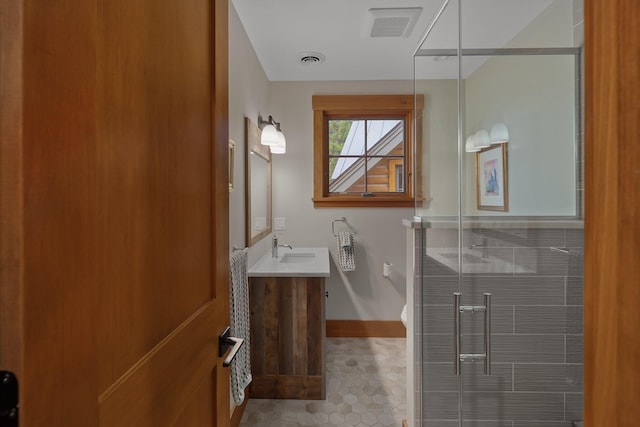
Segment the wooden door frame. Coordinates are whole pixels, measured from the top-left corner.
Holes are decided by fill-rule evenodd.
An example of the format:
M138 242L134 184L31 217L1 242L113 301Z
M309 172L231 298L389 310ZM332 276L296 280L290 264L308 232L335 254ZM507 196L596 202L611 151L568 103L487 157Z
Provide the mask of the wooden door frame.
M640 34L637 29L640 19L640 5L637 0L585 0L585 98L585 298L585 355L584 410L586 427L618 426L623 427L638 425L640 417L640 283L640 135Z
M213 196L214 205L212 211L213 215L214 245L214 277L215 283L229 283L229 187L228 183L229 171L229 85L228 14L229 0L213 0L214 44L214 62L213 74L214 88L212 112L212 133L214 140L214 154L213 165L215 177L214 181ZM216 411L218 421L223 420L225 426L229 426L231 421L230 406L230 386L229 375L226 375L226 381L218 381L216 394L217 398ZM223 294L216 297L229 300L229 286L222 286ZM219 368L227 370L219 362Z
M13 1L5 3L0 10L0 190L0 369L13 371L18 377L22 378L22 356L17 352L3 350L7 348L22 348L22 296L20 288L15 285L23 281L23 268L21 255L23 251L22 219L23 215L22 113L23 103L22 73L23 19L23 1Z

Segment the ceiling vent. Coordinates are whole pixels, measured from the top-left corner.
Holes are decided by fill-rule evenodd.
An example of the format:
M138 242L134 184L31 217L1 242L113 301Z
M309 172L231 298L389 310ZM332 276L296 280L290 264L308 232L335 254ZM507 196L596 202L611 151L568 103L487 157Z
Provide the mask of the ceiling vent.
M405 8L369 8L363 32L365 37L388 37L405 38L410 35L422 11L422 7L409 7Z
M323 63L326 59L324 55L320 53L316 52L305 52L298 54L298 62L304 65L311 65Z

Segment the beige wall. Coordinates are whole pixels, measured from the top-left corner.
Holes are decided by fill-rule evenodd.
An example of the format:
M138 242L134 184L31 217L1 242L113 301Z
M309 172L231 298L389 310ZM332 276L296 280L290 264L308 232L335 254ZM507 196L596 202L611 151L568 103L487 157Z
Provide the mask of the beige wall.
M412 81L350 81L346 82L272 82L269 100L270 109L269 113L282 122L282 128L287 138L287 154L274 156L273 193L274 217L286 217L287 229L280 241L299 246L328 246L333 260L337 255L335 238L331 234L331 220L344 216L356 231L356 253L357 271L342 273L333 261L331 265L331 276L327 281L328 297L326 307L327 319L398 320L405 301L405 235L401 220L413 216L413 208L314 208L312 203L313 187L313 130L311 100L313 94L334 94L413 93ZM394 271L389 281L382 276L382 266L385 261L394 263ZM338 224L336 231L345 229Z
M244 160L246 144L245 140L244 121L245 115L257 124L258 114L266 114L268 101L269 83L232 3L230 3L229 14L229 136L235 143L234 176L234 188L230 195L230 221L229 225L230 239L230 246L245 247L245 173ZM257 260L258 248L254 248L250 254L251 259Z

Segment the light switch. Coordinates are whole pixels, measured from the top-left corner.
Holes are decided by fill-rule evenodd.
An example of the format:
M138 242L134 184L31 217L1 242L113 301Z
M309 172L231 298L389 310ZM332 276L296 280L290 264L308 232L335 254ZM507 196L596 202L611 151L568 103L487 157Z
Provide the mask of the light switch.
M255 226L254 224L255 230L264 230L266 227L266 218L264 217L256 217L255 220Z
M276 231L282 231L286 230L286 218L274 218L274 227Z

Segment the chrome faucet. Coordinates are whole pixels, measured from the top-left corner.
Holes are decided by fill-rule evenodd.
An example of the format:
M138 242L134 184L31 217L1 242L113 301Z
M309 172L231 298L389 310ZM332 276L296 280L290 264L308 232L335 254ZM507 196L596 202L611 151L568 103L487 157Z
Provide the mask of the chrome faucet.
M278 256L278 248L281 247L288 247L289 249L293 249L291 245L287 244L278 244L278 233L275 233L272 239L272 258L277 258Z

